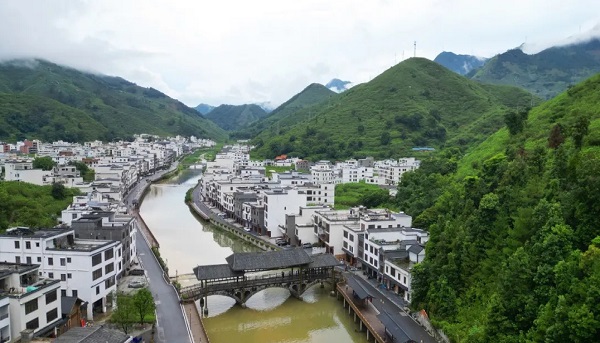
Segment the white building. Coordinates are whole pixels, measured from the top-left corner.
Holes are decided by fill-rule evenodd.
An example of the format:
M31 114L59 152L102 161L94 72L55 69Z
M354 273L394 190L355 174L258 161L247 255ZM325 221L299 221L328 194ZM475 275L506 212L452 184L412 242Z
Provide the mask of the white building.
M286 219L285 214L298 213L301 206L307 206L307 198L305 193L296 189L273 189L264 192L264 201L265 205L264 218L264 224L271 237L281 237L287 234Z
M105 312L108 306L112 306L113 299L109 296L111 292L116 291L116 275L121 273L123 267L121 262L122 248L121 243L117 241L110 241L75 239L73 229L51 229L33 230L26 228L12 228L0 236L0 261L8 261L17 263L40 264L39 272L45 277L60 280L61 293L66 296L78 297L88 303L87 312L87 318L93 318L93 311L100 312Z
M51 184L53 171L45 171L41 169L33 169L33 160L13 160L11 161L6 161L4 165L5 169L5 181L18 181L30 183L38 185L42 185Z
M60 282L39 276L39 265L0 262L0 336L3 342L16 342L20 340L23 331L27 329L32 330L31 334L52 330L61 319L61 305Z

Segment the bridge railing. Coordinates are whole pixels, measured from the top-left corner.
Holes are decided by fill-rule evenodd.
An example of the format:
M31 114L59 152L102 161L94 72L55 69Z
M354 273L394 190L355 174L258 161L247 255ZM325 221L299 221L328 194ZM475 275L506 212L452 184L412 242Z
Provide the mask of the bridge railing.
M200 285L192 286L181 289L182 297L186 299L194 298L203 295L208 295L213 292L230 290L238 288L248 288L283 283L291 283L303 281L310 282L320 279L325 279L331 276L329 272L319 272L317 273L295 274L291 275L287 274L282 275L278 274L259 275L244 279L237 280L233 279L217 283L211 283L204 287Z

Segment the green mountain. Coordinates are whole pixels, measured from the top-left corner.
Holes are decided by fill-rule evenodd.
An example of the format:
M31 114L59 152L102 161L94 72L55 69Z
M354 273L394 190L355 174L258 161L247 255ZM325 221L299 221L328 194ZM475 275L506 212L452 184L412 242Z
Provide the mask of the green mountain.
M465 75L469 73L473 70L478 68L482 66L489 59L470 55L457 54L450 52L443 51L435 57L434 62L438 63L443 66L461 75Z
M532 95L515 87L484 85L467 79L431 61L420 58L411 58L389 69L368 83L358 85L319 104L294 114L294 118L303 119L287 125L280 124L263 130L252 142L258 147L253 153L258 157L273 157L283 153L311 159L334 159L355 156L373 156L380 158L407 155L414 146L430 146L439 148L447 145L465 147L482 141L503 125L503 114L510 109L522 108L538 102Z
M324 102L337 94L319 83L313 83L269 113L266 117L252 124L248 127L232 134L234 137L247 139L255 137L260 133L265 131L274 132L279 132L281 128L287 127L295 124L302 120L307 115L311 115L312 108L318 104Z
M202 103L200 104L194 108L197 111L203 115L205 115L211 111L216 107L211 105L210 105Z
M253 104L246 104L242 105L221 105L213 109L206 114L204 117L212 121L224 130L229 131L237 130L241 128L246 127L252 123L266 116L267 114L260 106Z
M109 140L128 137L136 133L148 133L162 135L185 135L222 140L226 138L225 132L213 123L199 115L196 111L152 88L144 88L121 78L91 74L40 60L16 60L0 64L0 139L7 140L38 138L45 141L60 139L79 142L98 139Z
M458 161L454 156L442 156L422 164L427 169L407 174L399 188L398 198L400 202L423 201L424 197L438 196L433 207L413 207L409 213L416 215L415 224L430 231L430 239L426 247L426 260L413 269L413 308L427 310L430 317L453 341L468 342L600 342L600 227L597 220L600 215L600 77L599 74L533 109L524 115L506 115L505 120L507 127L500 129Z
M519 48L510 50L494 57L472 75L473 80L489 83L517 86L525 89L544 99L549 99L562 92L569 87L586 79L600 71L600 40L594 39L587 42L564 46L552 47L535 54L527 55Z

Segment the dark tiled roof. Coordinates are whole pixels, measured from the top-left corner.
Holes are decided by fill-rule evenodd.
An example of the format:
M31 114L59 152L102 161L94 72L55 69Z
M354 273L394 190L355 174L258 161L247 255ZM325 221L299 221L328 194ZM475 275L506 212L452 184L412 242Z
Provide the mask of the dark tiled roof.
M333 267L336 267L334 266L340 265L340 263L333 255L329 254L321 254L317 255L311 255L312 261L308 266L310 268Z
M403 343L414 342L402 328L400 324L396 322L392 316L385 311L376 316L386 328L386 329L392 336L394 342Z
M76 327L72 328L68 331L53 341L56 343L123 343L130 339L130 336L126 335L119 331L105 328L101 326L99 327Z
M363 287L354 275L349 275L347 279L347 284L352 288L354 292L358 297L359 299L363 300L367 298L368 297L373 297L373 293L372 295L367 288Z
M393 251L385 251L385 253L384 255L386 260L390 260L404 259L408 258L408 252L405 250L397 250Z
M218 265L212 265L198 266L192 269L198 280L210 280L228 278L239 276L243 276L243 272L236 272L231 269L228 264L222 264Z
M61 299L61 303L62 315L64 315L68 316L70 313L78 298L77 297L67 296L62 296Z
M267 252L235 253L226 258L230 268L235 271L260 270L265 270L292 267L293 266L305 265L311 263L311 258L303 249L299 248Z
M408 251L413 253L418 254L424 250L424 248L420 245L411 245Z

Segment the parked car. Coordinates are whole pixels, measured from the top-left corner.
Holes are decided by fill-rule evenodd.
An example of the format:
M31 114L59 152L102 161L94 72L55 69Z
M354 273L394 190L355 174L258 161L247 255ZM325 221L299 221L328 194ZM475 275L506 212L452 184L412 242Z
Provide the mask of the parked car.
M312 248L312 244L310 243L303 243L302 246L302 248Z
M142 276L146 274L145 273L143 269L133 269L129 271L129 274L132 275Z
M128 284L128 288L143 288L145 286L144 282L140 281L133 281Z

